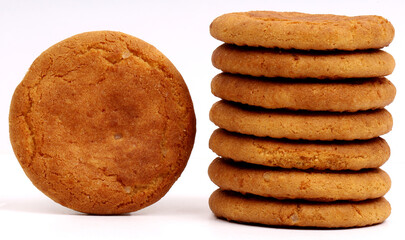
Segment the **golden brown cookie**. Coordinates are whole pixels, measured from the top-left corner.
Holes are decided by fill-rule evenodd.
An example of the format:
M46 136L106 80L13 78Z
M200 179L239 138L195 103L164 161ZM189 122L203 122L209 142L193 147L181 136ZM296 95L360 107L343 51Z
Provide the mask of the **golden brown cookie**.
M382 17L378 16L357 16L353 17L325 14L311 14L292 12L256 11L238 12L225 14L215 19L210 26L210 32L213 37L221 41L238 45L259 46L270 48L278 48L289 49L293 48L307 50L311 49L318 50L329 50L333 49L348 50L379 48L389 45L394 36L394 29L391 23Z
M383 196L389 191L391 184L390 176L382 170L378 168L374 169L367 169L356 171L325 171L273 168L257 165L233 161L221 158L217 158L210 164L208 172L210 179L223 190L230 190L242 193L247 193L266 197L270 197L280 199L302 199L314 201L323 201L327 202L341 200L361 201L362 200L378 198Z
M195 117L192 102L186 85L180 74L169 60L155 48L142 40L120 32L101 31L78 34L58 43L46 50L34 61L22 82L18 86L12 98L9 120L11 142L16 156L25 172L35 186L52 199L65 206L81 212L96 214L114 214L130 212L143 208L157 201L167 192L183 171L193 147L195 132Z
M277 110L271 110L234 103L221 100L213 105L210 111L210 120L219 127L229 131L263 137L315 140L343 140L370 139L385 134L391 130L393 123L391 114L385 109L372 110L353 113L315 112L303 111Z
M248 195L242 195L238 193L229 191L216 190L211 196L209 200L209 205L214 214L218 217L231 221L269 225L284 226L316 227L325 228L343 228L367 226L383 222L391 214L391 208L389 203L385 198L381 198L357 202L343 201L328 203L324 203L295 200L278 200L270 198L265 198Z
M396 93L396 88L388 79L384 78L358 79L351 79L339 81L327 82L315 80L298 80L279 78L259 78L247 76L222 73L214 77L211 83L211 89L213 94L218 97L227 100L272 109L283 108L295 110L328 111L342 112L346 111L351 112L362 110L376 109L385 107L393 101Z
M330 142L278 139L258 137L229 132L222 129L216 129L210 137L209 146L216 154L225 158L229 158L233 160L274 167L305 169L311 169L323 170L327 169L334 170L359 170L365 168L376 168L382 166L389 158L390 154L390 150L389 146L385 140L379 137L368 140L346 141L338 141Z
M248 47L243 47L227 44L223 44L214 50L212 57L212 64L217 68L225 72L256 76L294 78L338 79L351 78L368 78L385 76L391 74L395 66L394 58L387 52L380 50L369 50L348 52L336 51L328 52L320 51L316 52L312 51L286 50Z

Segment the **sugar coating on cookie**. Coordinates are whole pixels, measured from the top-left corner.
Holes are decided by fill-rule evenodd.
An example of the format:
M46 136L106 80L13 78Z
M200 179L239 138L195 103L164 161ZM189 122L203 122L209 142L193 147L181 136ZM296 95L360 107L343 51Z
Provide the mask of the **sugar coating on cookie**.
M308 51L288 50L272 49L249 47L241 47L229 44L223 44L213 51L212 58L212 64L217 68L225 72L256 76L294 78L338 79L353 78L366 78L386 76L393 72L395 65L395 59L388 53L381 50L369 50L348 52L346 51Z
M186 85L180 74L169 60L153 46L135 37L120 32L100 31L79 34L62 41L47 49L34 61L22 82L18 85L11 102L9 121L11 141L15 154L26 174L36 187L56 202L80 212L96 214L115 214L131 212L145 207L159 200L170 188L180 175L186 165L193 146L195 133L195 117L192 102Z
M213 37L224 42L243 46L246 45L256 47L260 46L269 48L273 48L313 50L330 50L334 49L347 50L378 48L388 46L393 39L395 32L391 23L383 17L370 15L350 17L346 16L327 14L310 14L294 12L254 11L248 12L238 12L225 14L216 18L210 25L210 32Z
M331 142L278 139L258 137L229 132L222 129L216 129L210 137L209 144L210 149L220 156L234 160L255 164L273 167L304 169L331 170L358 170L366 168L376 168L382 166L389 158L390 154L390 150L389 146L385 140L379 137L368 140L348 141L335 141Z
M278 200L270 198L265 198L248 195L243 195L239 193L229 191L225 191L218 189L210 196L209 203L210 208L217 217L231 221L269 225L282 226L316 227L325 228L345 228L366 226L381 223L388 218L391 212L391 207L389 203L385 198L381 198L357 202L343 201L328 203L324 203L294 200Z
M216 158L210 165L208 172L211 180L219 187L224 190L230 190L242 193L247 193L266 197L270 197L280 199L302 199L314 201L323 201L328 202L342 200L358 201L377 198L384 196L389 190L391 186L391 180L387 173L378 168L372 169L366 169L358 171L324 171L273 168L233 161L221 158Z
M386 78L354 79L327 82L315 80L296 80L281 78L259 78L233 74L221 73L214 77L211 83L211 90L214 95L223 99L235 102L272 109L284 108L294 110L328 111L341 112L354 112L362 110L366 110L382 108L388 105L394 100L396 92L395 86Z
M296 140L300 139L311 140L323 140L327 141L336 140L342 140L369 139L374 138L389 132L392 128L393 122L391 114L387 110L382 109L349 113L319 112L302 111L276 110L272 110L255 107L230 102L221 100L212 106L210 113L210 120L219 127L229 131L261 137L284 138Z

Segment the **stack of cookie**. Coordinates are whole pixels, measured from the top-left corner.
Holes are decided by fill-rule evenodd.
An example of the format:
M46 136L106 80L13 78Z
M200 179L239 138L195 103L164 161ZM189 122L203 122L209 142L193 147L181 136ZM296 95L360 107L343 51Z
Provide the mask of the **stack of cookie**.
M332 228L364 226L383 222L390 214L390 205L383 197L391 185L389 176L379 167L388 160L390 153L389 145L380 136L390 131L393 125L391 114L383 108L393 101L396 91L392 83L384 77L392 72L395 64L391 55L381 50L392 41L394 34L393 26L384 18L377 16L348 17L344 16L262 11L225 14L214 20L210 27L211 35L225 43L214 51L212 58L213 65L224 72L213 78L211 87L214 95L223 99L214 104L210 112L210 120L220 127L210 137L210 148L220 156L210 164L209 173L211 180L221 188L210 196L210 207L216 216L234 221L272 225L322 227Z

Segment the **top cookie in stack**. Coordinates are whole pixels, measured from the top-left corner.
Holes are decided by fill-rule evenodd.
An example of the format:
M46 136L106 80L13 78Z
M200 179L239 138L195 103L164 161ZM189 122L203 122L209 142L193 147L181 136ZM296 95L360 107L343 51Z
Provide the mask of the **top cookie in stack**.
M326 14L309 14L294 12L252 11L248 12L231 13L220 16L213 21L210 27L210 32L213 37L223 42L243 46L290 49L313 50L332 50L337 49L350 51L354 50L373 49L378 49L389 45L393 39L394 35L394 29L391 23L382 17L378 16L363 16L351 17Z
M210 148L221 157L213 161L209 170L210 179L221 188L210 197L210 207L217 216L236 221L276 225L323 227L346 227L363 226L383 222L390 214L390 205L382 196L390 189L390 177L379 168L389 157L389 146L380 136L390 131L392 127L392 116L384 107L392 102L396 93L395 86L383 76L391 74L395 65L394 57L380 49L390 44L394 36L394 29L390 22L379 16L364 16L352 17L323 14L308 14L292 12L255 11L225 14L215 19L210 26L211 36L226 43L217 48L212 55L212 64L223 72L215 76L211 84L212 93L223 100L215 103L210 112L210 118L220 129L214 132L210 140ZM362 182L368 187L364 194L379 191L375 196L365 195L359 198L350 193L352 186L360 186ZM329 174L343 179L339 186L331 186L336 182ZM371 171L378 171L379 178L362 177L362 173L370 177ZM328 193L336 191L336 198L328 200ZM346 174L359 179L352 183ZM253 194L248 196L239 196L237 192ZM305 175L304 180L298 180L300 175ZM368 148L375 143L380 147ZM282 187L282 181L289 183Z

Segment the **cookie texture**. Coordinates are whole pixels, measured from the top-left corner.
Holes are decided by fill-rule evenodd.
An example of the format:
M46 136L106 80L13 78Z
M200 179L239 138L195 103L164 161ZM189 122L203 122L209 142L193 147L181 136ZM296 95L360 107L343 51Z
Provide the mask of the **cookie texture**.
M255 164L274 167L304 169L331 170L358 170L366 168L377 168L383 165L389 158L390 154L390 150L389 146L385 140L379 137L368 140L348 141L337 141L331 142L278 139L264 138L234 133L221 129L216 129L210 137L209 144L210 149L220 156L234 160Z
M345 200L358 201L382 197L391 188L391 180L387 173L378 168L374 169L368 169L357 171L322 171L273 168L227 160L222 158L216 158L211 164L208 171L211 181L224 190L230 190L245 194L246 193L267 197L282 199L302 199L314 201L323 201L328 202L332 201Z
M311 14L292 12L256 11L238 12L225 14L216 18L210 25L210 32L213 37L224 42L239 45L245 45L257 47L260 46L269 48L298 49L311 50L329 50L333 49L348 50L379 48L389 45L393 39L395 32L391 23L383 17L369 15L352 17L328 14Z
M219 127L229 131L261 137L284 138L290 139L321 140L329 141L334 140L343 140L370 139L385 134L391 130L393 123L391 114L387 110L382 109L351 113L314 112L304 111L272 110L248 106L220 100L211 107L210 114L210 120Z
M394 100L396 93L396 88L388 79L384 78L358 79L350 79L339 81L326 82L313 79L311 80L296 80L281 78L259 78L247 76L222 73L214 77L211 83L211 90L214 95L223 99L235 102L272 109L284 108L294 110L328 111L341 112L347 111L350 112L365 110L382 108L388 105Z
M343 201L328 203L323 203L294 200L284 200L282 201L270 198L265 198L248 195L244 195L234 192L228 191L216 190L211 196L209 200L209 205L214 214L218 217L231 221L269 225L284 226L316 227L325 228L341 228L358 227L376 224L383 222L391 214L391 208L389 203L385 198L381 198L357 202Z
M114 214L130 212L143 208L159 200L170 188L180 175L186 165L193 146L195 133L195 117L192 102L186 85L180 74L169 60L155 48L142 40L120 32L101 31L78 34L58 43L46 50L34 61L22 82L17 87L12 99L9 118L10 138L15 154L26 174L36 187L56 202L80 212L96 214Z
M338 79L351 78L366 78L386 76L392 73L395 66L394 58L387 52L380 50L374 50L354 51L350 52L340 51L327 52L323 51L310 51L288 50L248 47L244 47L228 44L223 44L213 51L212 58L212 64L217 68L225 72L256 76L294 78Z

